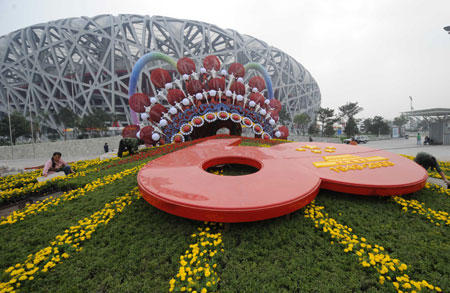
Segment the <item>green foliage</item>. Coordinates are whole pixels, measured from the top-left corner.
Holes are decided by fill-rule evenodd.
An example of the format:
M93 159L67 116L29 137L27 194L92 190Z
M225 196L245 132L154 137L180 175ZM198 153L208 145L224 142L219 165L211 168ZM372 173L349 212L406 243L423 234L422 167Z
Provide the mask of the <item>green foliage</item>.
M331 125L332 128L333 123L337 121L336 117L335 116L334 110L329 108L320 108L317 114L317 120L321 122L321 131L322 137L324 134L328 136L325 132L326 125L332 124Z
M279 111L278 116L279 114L279 119L282 124L288 124L286 123L291 122L291 120L285 108L283 108Z
M73 128L78 126L80 120L79 119L78 115L72 111L69 107L65 107L60 110L55 116L58 122L60 122L64 127L65 128Z
M363 108L359 106L358 107L358 102L352 103L353 102L348 102L348 103L340 107L339 106L340 116L346 118L353 117L357 114L363 110Z
M319 129L317 124L315 122L311 124L308 128L308 134L311 135L317 135L319 133Z
M398 117L395 117L393 123L395 125L401 127L407 124L409 119L403 114Z
M294 122L298 128L302 131L302 135L305 135L307 125L311 120L311 119L306 113L302 113L297 115L294 117Z
M355 119L354 120L353 116L350 116L345 126L344 131L344 132L346 135L351 137L352 136L359 133L359 132Z
M373 134L377 134L378 137L381 134L388 134L390 133L390 129L389 126L382 116L376 116L372 119L372 123L369 127L368 130Z
M369 133L369 131L371 127L372 123L372 119L371 118L367 118L363 120L363 127L364 131L363 132L365 133Z
M323 135L326 135L324 136L330 137L335 135L335 131L333 127L333 123L328 123L325 125L325 129L323 131Z
M84 132L90 129L103 130L107 129L106 128L106 122L108 122L111 120L111 116L102 110L96 109L94 112L83 117L81 121L80 120L79 128Z
M10 116L11 127L12 141L15 146L16 142L16 139L22 136L31 135L31 126L24 116L18 112L13 112ZM10 130L9 119L6 114L0 121L0 135L10 137Z
M335 243L328 233L314 227L314 222L304 217L304 208L288 216L256 222L231 224L222 234L225 252L220 254L218 272L220 279L218 291L223 292L396 292L391 284L378 284L378 274L371 268L362 268L355 253L346 253L343 246ZM167 292L169 287L169 280L177 274L181 257L193 242L190 234L195 233L202 223L171 215L155 208L140 198L114 217L107 225L99 226L90 239L82 243L83 251L75 253L47 273L41 273L32 281L23 283L20 289L24 292ZM316 204L325 206L325 212L339 223L351 227L356 235L367 238L367 242L383 246L389 254L407 264L410 278L416 280L425 280L440 287L446 293L450 288L450 261L449 226L437 227L424 216L402 211L402 206L387 197L353 195L321 190L316 199ZM62 203L56 207L29 217L12 225L0 226L0 271L25 260L27 255L47 246L54 238L72 226L78 225L78 221L103 208L105 204L126 193L137 185L136 176L127 176L121 180L86 193L84 197ZM450 212L450 197L426 189L404 197L418 200L431 209ZM131 163L112 167L114 172L130 168L137 163Z

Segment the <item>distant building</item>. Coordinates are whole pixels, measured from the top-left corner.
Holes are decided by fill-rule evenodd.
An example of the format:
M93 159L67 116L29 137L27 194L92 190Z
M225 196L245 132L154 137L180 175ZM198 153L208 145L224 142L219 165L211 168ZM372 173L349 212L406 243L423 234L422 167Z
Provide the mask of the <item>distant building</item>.
M224 67L236 62L243 64L254 62L262 64L271 76L275 97L281 101L288 120L283 123L292 128L294 115L306 113L314 120L315 114L320 107L321 97L318 85L309 72L299 63L284 52L248 35L242 35L233 30L220 28L208 23L157 16L123 15L100 15L91 18L87 17L63 19L35 25L13 32L0 38L0 113L16 110L28 117L46 113L45 126L55 129L61 128L55 116L63 107L68 107L81 117L99 109L115 115L123 126L130 123L128 100L128 86L130 73L135 62L143 55L151 51L159 51L176 59L187 56L199 63L206 56L212 54L218 56ZM149 81L149 70L165 65L158 62L148 67L138 87L138 91L151 95L155 90ZM255 73L245 76L251 78Z

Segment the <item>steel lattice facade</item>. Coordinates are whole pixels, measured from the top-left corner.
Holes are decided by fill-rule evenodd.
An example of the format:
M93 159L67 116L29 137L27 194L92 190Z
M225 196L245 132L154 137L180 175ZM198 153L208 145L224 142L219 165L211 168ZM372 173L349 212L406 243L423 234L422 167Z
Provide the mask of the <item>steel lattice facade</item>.
M64 19L31 26L0 37L0 112L19 111L26 117L47 113L46 126L55 129L61 129L54 115L66 106L82 117L97 108L116 115L125 124L130 124L128 100L128 83L133 64L143 55L152 51L159 51L177 59L187 56L193 59L199 65L206 55L214 54L220 58L223 68L237 61L243 64L254 62L262 64L270 74L273 84L275 98L279 99L291 120L297 114L306 113L313 118L320 106L321 98L319 87L309 72L299 63L284 52L248 35L242 35L233 30L220 28L208 23L157 16L123 15L101 15L90 18L86 17ZM165 66L159 62L154 62L142 75L137 90L151 95L155 90L149 80L149 69ZM246 74L247 79L257 73Z

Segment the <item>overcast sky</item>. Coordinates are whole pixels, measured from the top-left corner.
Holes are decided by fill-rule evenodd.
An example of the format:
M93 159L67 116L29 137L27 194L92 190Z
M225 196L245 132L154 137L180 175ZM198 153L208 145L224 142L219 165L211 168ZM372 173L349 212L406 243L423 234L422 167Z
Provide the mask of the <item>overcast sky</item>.
M378 115L391 119L410 109L409 96L413 96L413 109L422 109L439 107L450 108L450 35L442 29L450 24L450 0L434 0L430 1L412 0L296 0L249 1L243 0L211 1L113 0L105 1L83 0L0 0L0 36L34 24L65 18L106 14L128 14L155 15L203 21L253 36L291 55L309 71L318 83L322 97L321 106L335 109L348 102L357 102L365 109L357 117L366 118Z

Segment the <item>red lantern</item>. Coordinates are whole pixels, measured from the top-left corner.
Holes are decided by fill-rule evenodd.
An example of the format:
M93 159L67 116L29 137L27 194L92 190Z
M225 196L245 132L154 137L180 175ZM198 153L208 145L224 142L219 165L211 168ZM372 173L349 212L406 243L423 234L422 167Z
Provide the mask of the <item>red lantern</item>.
M210 90L214 90L218 91L220 88L223 92L225 89L225 81L221 78L212 78L208 83L208 89Z
M190 74L193 72L195 72L196 68L194 61L190 58L186 57L179 59L177 63L177 69L180 74Z
M171 76L170 75L167 70L161 69L162 68L158 68L154 70L153 70L150 75L151 82L158 88L164 88L166 83L170 83L172 80Z
M259 93L252 93L250 96L250 100L254 101L255 103L261 105L259 106L264 106L265 99L263 95Z
M179 89L171 89L168 91L167 98L169 104L174 105L177 103L179 103L184 97L185 99L185 95L183 91Z
M142 113L145 112L145 107L150 105L150 102L149 97L142 93L136 93L132 95L129 100L129 104L132 110L138 113Z
M265 82L263 78L259 76L253 76L249 81L249 86L252 88L257 88L259 92L260 92L265 89Z
M126 125L122 131L122 137L125 138L136 138L136 135L140 128L140 126L138 125Z
M210 55L206 57L205 58L203 61L203 67L208 70L212 70L213 69L217 72L220 68L221 63L218 57L214 55Z
M231 92L235 92L237 96L238 95L244 95L245 93L245 85L243 83L239 82L235 82L231 85L230 90Z
M150 120L154 122L155 123L159 123L164 112L165 113L169 111L162 105L160 104L156 104L151 108L150 113Z
M275 99L271 99L269 105L271 108L275 109L275 110L278 114L279 110L280 112L282 108L281 102L279 100Z
M281 136L278 138L283 139L287 139L287 138L289 135L289 131L287 127L283 125L281 126L277 129L281 132Z
M239 63L235 63L231 64L228 70L229 75L230 74L233 74L236 78L243 77L245 74L245 69L243 65Z
M152 138L152 135L154 128L150 126L147 126L143 128L142 129L140 132L140 136L143 141L144 139L145 144L153 144L154 142Z
M202 93L203 91L203 84L198 80L193 80L187 83L186 89L190 95L194 95L197 93Z

